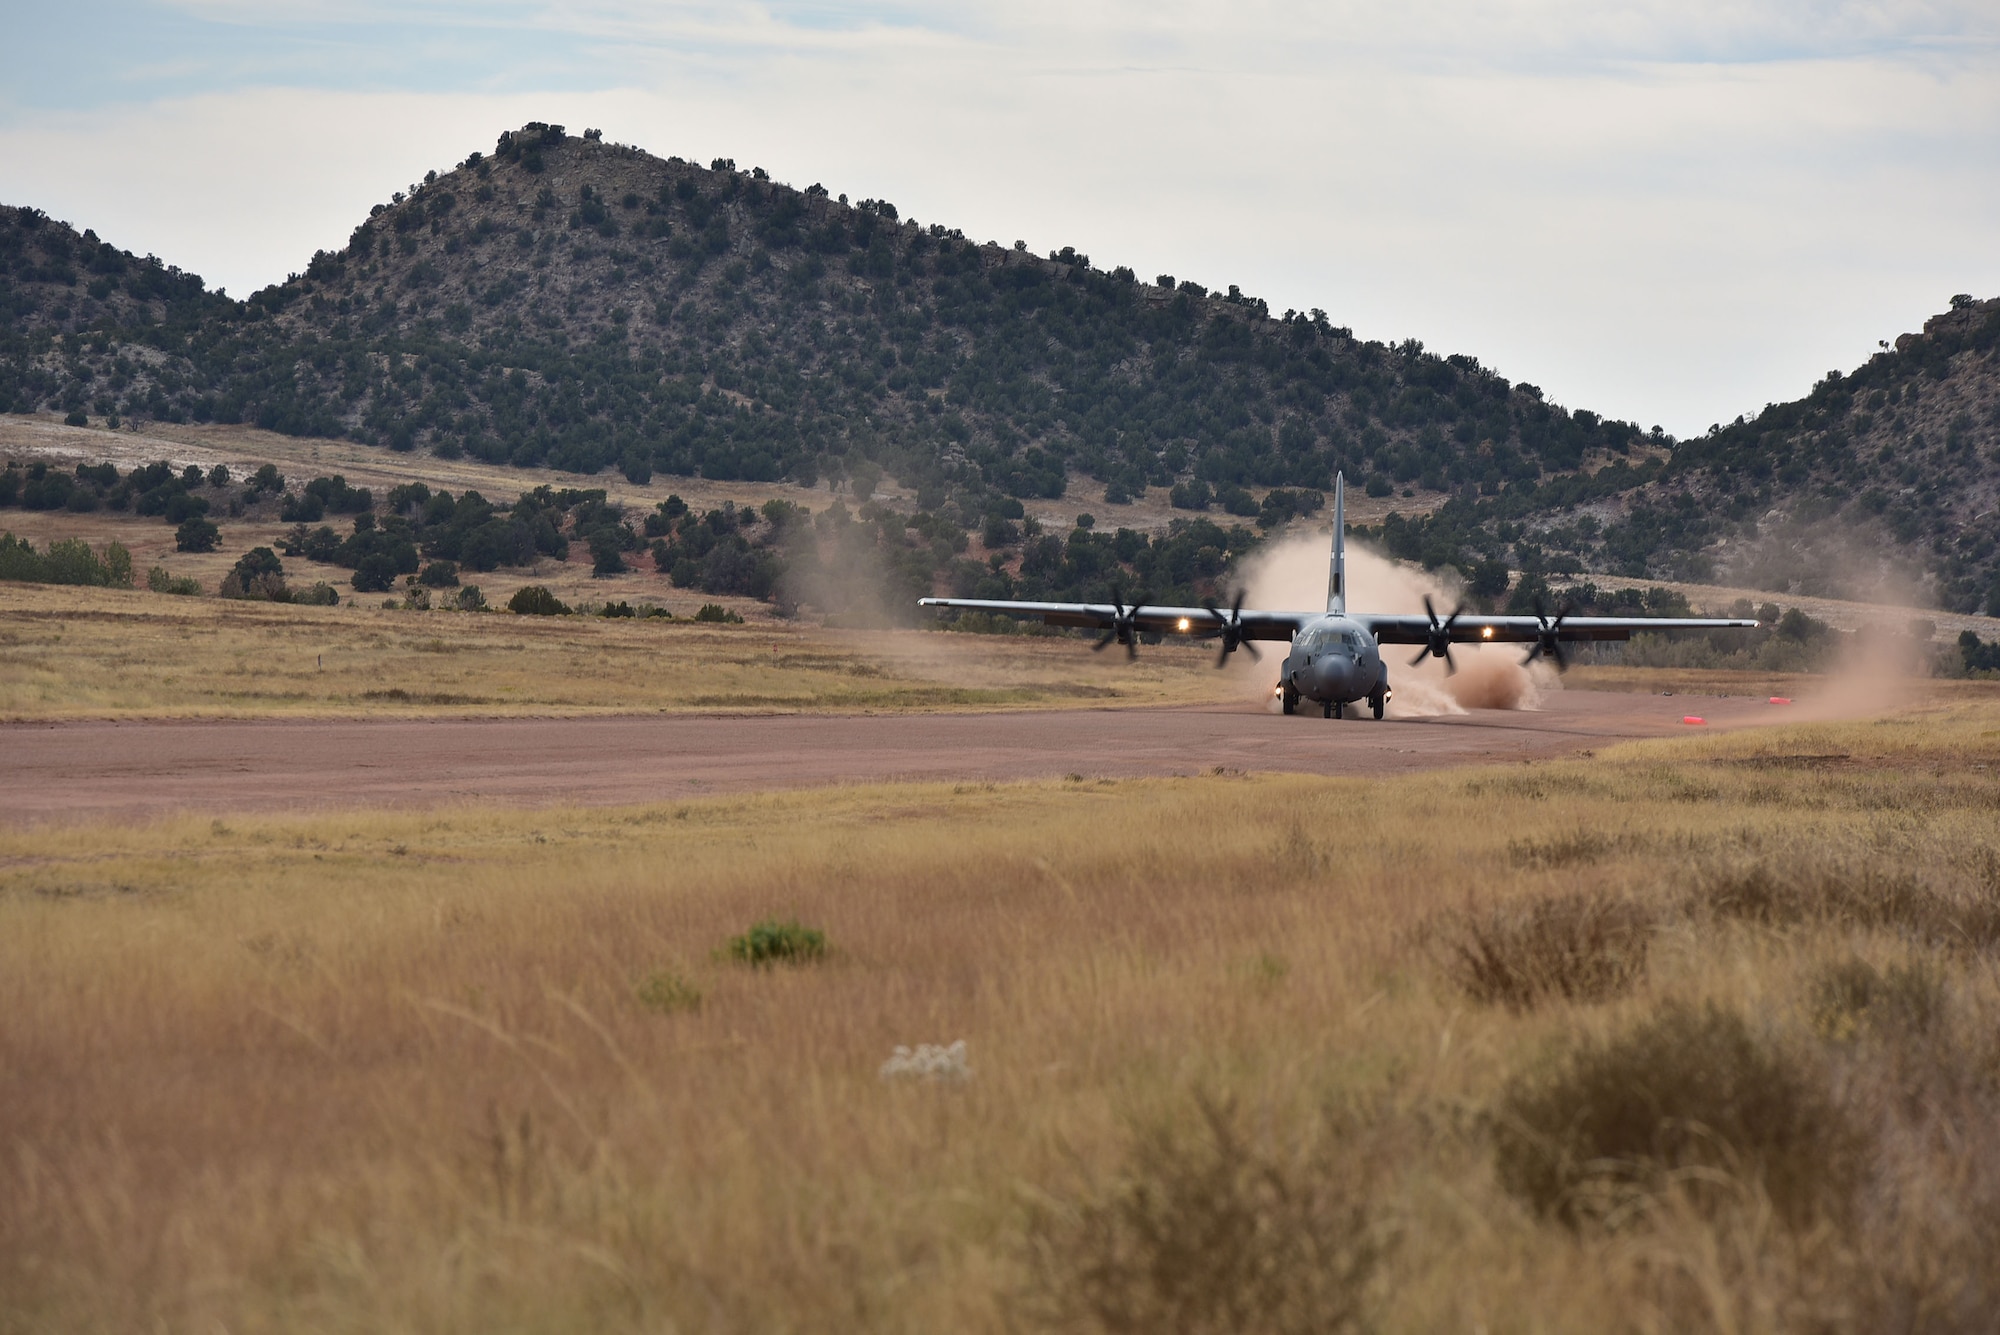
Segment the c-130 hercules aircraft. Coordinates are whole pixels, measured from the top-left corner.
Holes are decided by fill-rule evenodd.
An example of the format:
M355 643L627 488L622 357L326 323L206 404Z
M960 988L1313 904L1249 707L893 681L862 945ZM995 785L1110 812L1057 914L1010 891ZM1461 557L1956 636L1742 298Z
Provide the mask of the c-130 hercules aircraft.
M1143 597L1129 606L1115 593L1111 604L925 598L919 605L1039 617L1046 624L1104 630L1094 650L1119 642L1134 658L1141 633L1221 639L1218 669L1239 646L1261 661L1254 640L1289 641L1276 690L1286 714L1296 713L1302 700L1319 704L1326 718L1342 718L1347 704L1366 700L1375 719L1382 719L1391 693L1382 645L1422 645L1411 666L1432 655L1445 659L1448 673L1456 670L1449 647L1455 643L1530 643L1524 664L1545 656L1566 671L1565 642L1624 641L1635 631L1657 632L1755 628L1755 620L1571 617L1561 608L1552 619L1539 604L1534 616L1466 616L1462 606L1441 622L1427 596L1424 616L1347 611L1344 542L1344 478L1336 475L1328 600L1324 612L1244 610L1241 592L1227 614L1210 601L1198 607L1147 607Z

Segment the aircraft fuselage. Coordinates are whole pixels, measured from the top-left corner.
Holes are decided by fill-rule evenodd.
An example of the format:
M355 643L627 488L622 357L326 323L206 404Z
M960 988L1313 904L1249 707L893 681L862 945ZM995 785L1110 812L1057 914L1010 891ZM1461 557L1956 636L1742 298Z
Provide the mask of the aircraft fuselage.
M1385 698L1388 688L1387 673L1375 638L1363 624L1342 614L1328 613L1309 622L1294 636L1280 671L1280 690L1289 708L1302 698L1328 706L1337 706L1356 701Z

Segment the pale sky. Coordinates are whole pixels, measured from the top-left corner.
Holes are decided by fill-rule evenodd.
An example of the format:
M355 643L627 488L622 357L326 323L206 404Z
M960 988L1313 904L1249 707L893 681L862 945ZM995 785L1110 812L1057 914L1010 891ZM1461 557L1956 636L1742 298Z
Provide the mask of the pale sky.
M315 248L338 248L373 203L530 119L591 127L662 156L729 157L796 185L892 200L905 215L1042 252L1073 244L1100 265L1242 287L1279 311L1320 307L1360 335L1466 353L1564 403L1686 434L1804 392L1830 368L1850 368L1962 292L2000 296L2000 2L1439 0L1236 3L679 4L618 0L378 3L322 0L0 0L0 202L35 206L137 253L154 253L240 296L302 268Z

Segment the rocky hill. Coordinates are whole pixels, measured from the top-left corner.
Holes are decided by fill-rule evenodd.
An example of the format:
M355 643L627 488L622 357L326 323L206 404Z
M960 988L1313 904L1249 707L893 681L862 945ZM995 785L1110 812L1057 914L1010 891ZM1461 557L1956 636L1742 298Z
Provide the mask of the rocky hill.
M1523 571L1547 576L1589 571L1721 582L1782 593L1908 601L1956 612L2000 613L2000 303L1961 295L1918 334L1906 334L1851 373L1830 372L1807 396L1678 443L1660 475L1621 495L1568 505L1549 487L1485 500L1457 499L1426 516L1391 522L1383 531L1393 551L1432 565L1504 558Z
M1374 495L1411 501L1380 533L1395 551L1433 566L1527 571L1514 593L1527 598L1549 578L1583 571L1711 579L1799 593L1869 593L1897 580L1958 611L2000 603L1995 524L1999 303L1967 299L1850 375L1831 375L1806 397L1685 442L1557 404L1462 357L1356 339L1319 311L1272 316L1261 299L1160 274L1149 281L1066 248L1044 257L903 217L894 205L783 184L720 159L706 167L534 123L378 205L339 253L317 253L301 272L240 302L27 209L0 210L0 409L92 420L215 421L517 465L741 480L848 481L861 499L887 474L958 531L1020 518L1019 499L1082 492L1108 523L1148 488L1182 506L1278 522L1316 507L1337 468ZM1044 587L1066 589L1103 572L1063 567Z
M1187 505L1257 512L1246 488L1324 488L1338 467L1375 489L1498 488L1612 458L1664 453L1631 425L1560 408L1462 358L1356 340L1317 311L1272 317L1261 300L1160 276L1149 282L1066 249L1045 258L902 217L892 204L794 188L719 160L706 168L534 124L376 208L340 254L319 253L299 276L240 301L150 298L161 271L20 209L0 221L0 266L14 323L0 361L0 401L13 410L253 422L271 429L535 465L748 478L892 475L915 487L976 497L1053 495L1086 478L1116 503L1149 487L1179 487Z

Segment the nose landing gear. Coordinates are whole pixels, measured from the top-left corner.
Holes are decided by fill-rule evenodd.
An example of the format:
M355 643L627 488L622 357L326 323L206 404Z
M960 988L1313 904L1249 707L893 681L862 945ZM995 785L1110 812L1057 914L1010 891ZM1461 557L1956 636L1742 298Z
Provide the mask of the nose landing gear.
M1282 705L1282 712L1286 715L1296 714L1300 697L1299 693L1289 681L1281 684L1280 693Z

